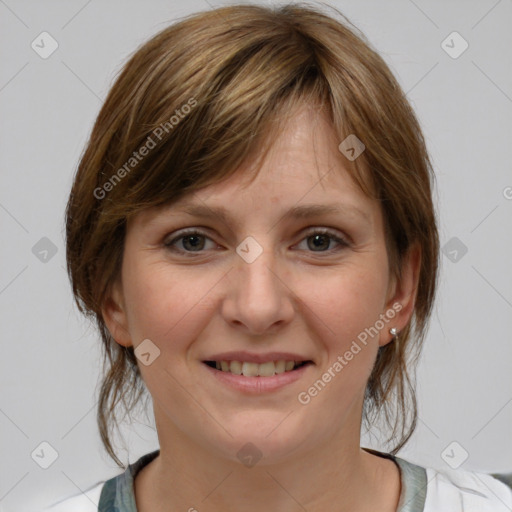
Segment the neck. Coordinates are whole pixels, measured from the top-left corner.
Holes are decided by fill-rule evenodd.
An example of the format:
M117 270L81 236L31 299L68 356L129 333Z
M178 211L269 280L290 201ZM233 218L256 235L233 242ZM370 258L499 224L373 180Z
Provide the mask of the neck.
M271 464L258 463L252 467L221 457L195 444L185 435L177 430L160 442L160 455L137 475L135 489L138 512L167 510L208 511L242 510L248 512L259 511L263 508L286 512L332 510L339 512L362 512L373 510L396 511L400 490L399 470L392 461L370 454L359 447L359 430L353 430L316 443L314 450L286 458L286 462L278 462Z

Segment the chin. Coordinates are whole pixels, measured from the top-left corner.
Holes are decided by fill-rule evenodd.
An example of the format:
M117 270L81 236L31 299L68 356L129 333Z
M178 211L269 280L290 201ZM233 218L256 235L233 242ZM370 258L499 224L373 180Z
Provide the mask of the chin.
M221 450L223 456L234 462L240 463L248 467L271 465L285 462L295 455L298 449L304 449L304 443L312 438L308 434L303 422L297 421L298 418L291 418L295 415L282 411L278 413L274 412L243 414L229 423L227 429L233 437L229 437L223 430L222 438L216 446L217 450Z

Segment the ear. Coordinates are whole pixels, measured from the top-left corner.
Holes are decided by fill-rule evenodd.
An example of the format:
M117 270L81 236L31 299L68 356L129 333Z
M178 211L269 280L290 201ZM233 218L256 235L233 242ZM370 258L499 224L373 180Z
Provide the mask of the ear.
M123 346L129 346L133 345L130 335L129 336L128 324L121 281L119 279L111 286L107 297L101 310L102 312L103 319L111 335L117 343Z
M421 262L421 250L419 244L414 244L409 249L402 261L401 277L396 276L392 276L388 290L388 298L386 302L384 315L389 319L385 328L380 331L379 345L383 346L390 342L393 338L388 329L395 327L399 334L407 325L411 319L413 313L416 300Z

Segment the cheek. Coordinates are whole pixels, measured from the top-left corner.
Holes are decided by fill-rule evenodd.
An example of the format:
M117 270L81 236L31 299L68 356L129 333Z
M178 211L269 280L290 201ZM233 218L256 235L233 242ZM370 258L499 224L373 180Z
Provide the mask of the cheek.
M310 311L309 315L310 325L315 322L313 330L318 336L319 353L323 353L319 378L322 382L311 383L313 387L305 391L304 400L315 401L316 407L328 409L334 423L337 416L350 408L354 400L360 400L362 396L373 367L378 349L379 331L374 328L382 312L387 282L381 273L375 270L379 265L347 266L335 273L326 274L324 278L304 281L301 290L302 297L308 297L306 303ZM332 407L333 402L338 405Z
M298 399L305 412L312 421L316 421L314 416L320 412L326 425L337 426L344 417L360 405L377 355L379 336L375 326L382 312L383 297L385 282L376 274L355 271L320 281L316 280L317 285L323 283L323 292L318 288L314 294L310 294L307 303L309 310L310 326L315 322L313 330L318 336L319 353L324 353L316 379L308 383L308 387L303 389Z
M325 324L326 332L330 335L331 345L341 348L347 344L363 330L374 325L380 314L384 312L382 308L384 304L386 281L379 272L366 268L344 268L336 272L326 273L323 277L318 275L302 280L300 296L314 314Z
M148 338L162 349L172 345L173 351L178 350L187 339L193 339L202 329L204 323L208 321L204 304L208 301L207 293L219 279L214 276L202 273L200 278L190 279L185 272L171 268L167 263L130 265L128 261L124 290L127 310L129 330L135 345Z

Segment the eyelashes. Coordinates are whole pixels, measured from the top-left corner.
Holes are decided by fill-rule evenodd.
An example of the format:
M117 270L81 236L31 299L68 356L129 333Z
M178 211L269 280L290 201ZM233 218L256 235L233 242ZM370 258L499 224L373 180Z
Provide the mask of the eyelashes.
M301 249L316 255L326 254L330 255L343 249L350 246L350 243L336 231L326 228L313 228L305 233L298 245L306 241L307 249ZM164 246L169 250L175 253L184 255L187 257L192 257L203 254L208 250L206 241L202 243L201 239L205 239L213 242L213 246L218 246L208 234L196 228L180 231L178 234L169 240L164 242ZM330 247L326 251L322 248L326 245ZM177 248L179 242L181 242L182 248ZM331 248L334 241L336 248ZM188 244L190 250L186 249ZM309 245L308 240L312 240ZM319 250L314 250L314 248L319 248Z

